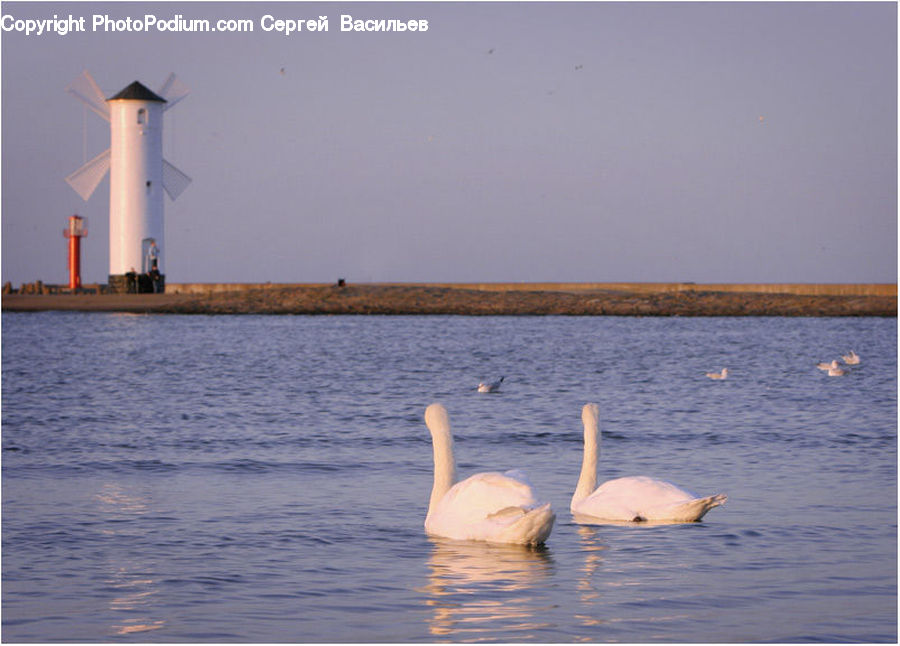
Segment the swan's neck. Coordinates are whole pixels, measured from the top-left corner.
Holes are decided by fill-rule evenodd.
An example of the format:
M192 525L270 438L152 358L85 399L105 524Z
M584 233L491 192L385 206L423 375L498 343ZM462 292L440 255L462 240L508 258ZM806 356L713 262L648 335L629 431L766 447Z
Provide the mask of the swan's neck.
M600 435L598 427L595 421L586 421L584 428L584 449L582 466L578 483L571 502L573 506L591 494L596 489L597 479L597 471L599 452Z
M453 439L448 431L439 431L432 432L434 460L434 481L429 506L428 515L430 516L438 503L456 482L455 463L453 452Z

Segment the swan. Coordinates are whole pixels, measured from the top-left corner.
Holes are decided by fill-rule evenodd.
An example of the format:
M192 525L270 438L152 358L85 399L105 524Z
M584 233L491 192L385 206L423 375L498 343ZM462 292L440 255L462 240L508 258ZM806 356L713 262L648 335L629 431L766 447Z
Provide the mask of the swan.
M827 374L829 376L841 376L846 375L848 371L844 370L837 366L828 369Z
M499 380L494 382L480 382L477 388L478 392L486 393L499 391L501 385L505 377L501 376Z
M551 533L555 518L550 503L541 504L536 499L531 487L521 472L517 471L479 473L457 483L456 478L452 436L447 411L442 405L435 403L427 407L424 420L432 436L434 459L434 481L424 526L428 535L454 539L532 545L543 544Z
M843 361L848 365L855 365L860 363L860 358L852 349L849 354L842 356Z
M705 375L711 379L718 380L722 380L727 379L729 373L728 368L723 368L720 373L710 372Z
M839 368L838 362L836 359L829 362L821 362L817 364L817 368L824 371L828 371Z
M697 522L711 509L725 503L727 495L717 494L701 498L670 483L644 476L626 477L609 480L596 489L598 456L601 436L598 423L599 411L597 404L588 403L583 407L582 416L584 427L584 451L582 469L570 506L576 522L619 521Z

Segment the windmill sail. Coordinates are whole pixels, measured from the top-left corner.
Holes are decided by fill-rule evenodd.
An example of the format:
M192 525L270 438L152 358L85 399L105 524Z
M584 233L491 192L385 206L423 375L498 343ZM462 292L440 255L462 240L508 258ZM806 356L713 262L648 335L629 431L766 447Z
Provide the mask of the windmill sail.
M166 104L163 109L167 110L171 108L189 94L190 90L187 86L178 79L174 73L171 73L161 88L156 92L159 96L166 100Z
M192 180L191 178L167 161L163 159L163 186L170 199L175 200L185 190Z
M92 110L102 118L108 122L110 119L110 110L105 97L100 89L88 71L84 70L82 75L76 78L65 90L80 99L84 103Z
M108 171L110 167L110 148L103 152L93 159L87 162L71 174L65 178L66 182L81 196L83 200L87 201Z

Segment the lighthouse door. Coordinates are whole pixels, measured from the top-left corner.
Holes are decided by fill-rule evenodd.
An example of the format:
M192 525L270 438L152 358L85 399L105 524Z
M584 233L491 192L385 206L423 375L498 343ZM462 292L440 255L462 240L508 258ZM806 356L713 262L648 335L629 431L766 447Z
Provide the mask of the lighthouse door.
M148 274L158 263L158 256L159 252L156 246L155 238L144 238L141 242L141 262L142 264L141 273Z

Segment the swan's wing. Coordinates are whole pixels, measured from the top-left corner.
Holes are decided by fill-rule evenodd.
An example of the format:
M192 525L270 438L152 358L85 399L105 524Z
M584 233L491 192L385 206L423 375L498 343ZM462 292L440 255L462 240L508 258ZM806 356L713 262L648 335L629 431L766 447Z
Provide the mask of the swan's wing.
M644 476L634 476L615 479L605 482L591 496L601 494L625 497L637 501L651 501L657 503L673 503L682 502L696 498L696 495L669 482Z
M652 517L657 518L659 509L688 502L695 499L695 495L668 482L643 476L619 478L605 482L589 496L573 507L572 511L578 514L586 515L601 519L626 521L646 520Z
M487 472L474 475L456 484L446 493L426 520L425 528L428 533L455 539L510 543L535 544L543 542L551 531L555 517L549 503L539 506L529 485L516 477L495 472Z
M525 508L517 506L510 506L488 515L486 519L499 521L512 519L514 520L523 517L527 513Z
M535 507L537 503L529 485L519 480L497 472L488 472L474 475L454 485L445 495L438 504L435 513L446 518L451 518L454 524L468 524L480 522L491 515L512 507L529 509Z
M511 506L534 505L535 501L530 485L519 478L496 472L486 472L474 475L454 485L445 497L453 499L458 502L485 508L490 514L506 507Z
M702 498L695 498L685 502L674 503L648 510L646 519L651 521L686 522L693 522L701 520L710 509L725 503L728 497L722 493Z

